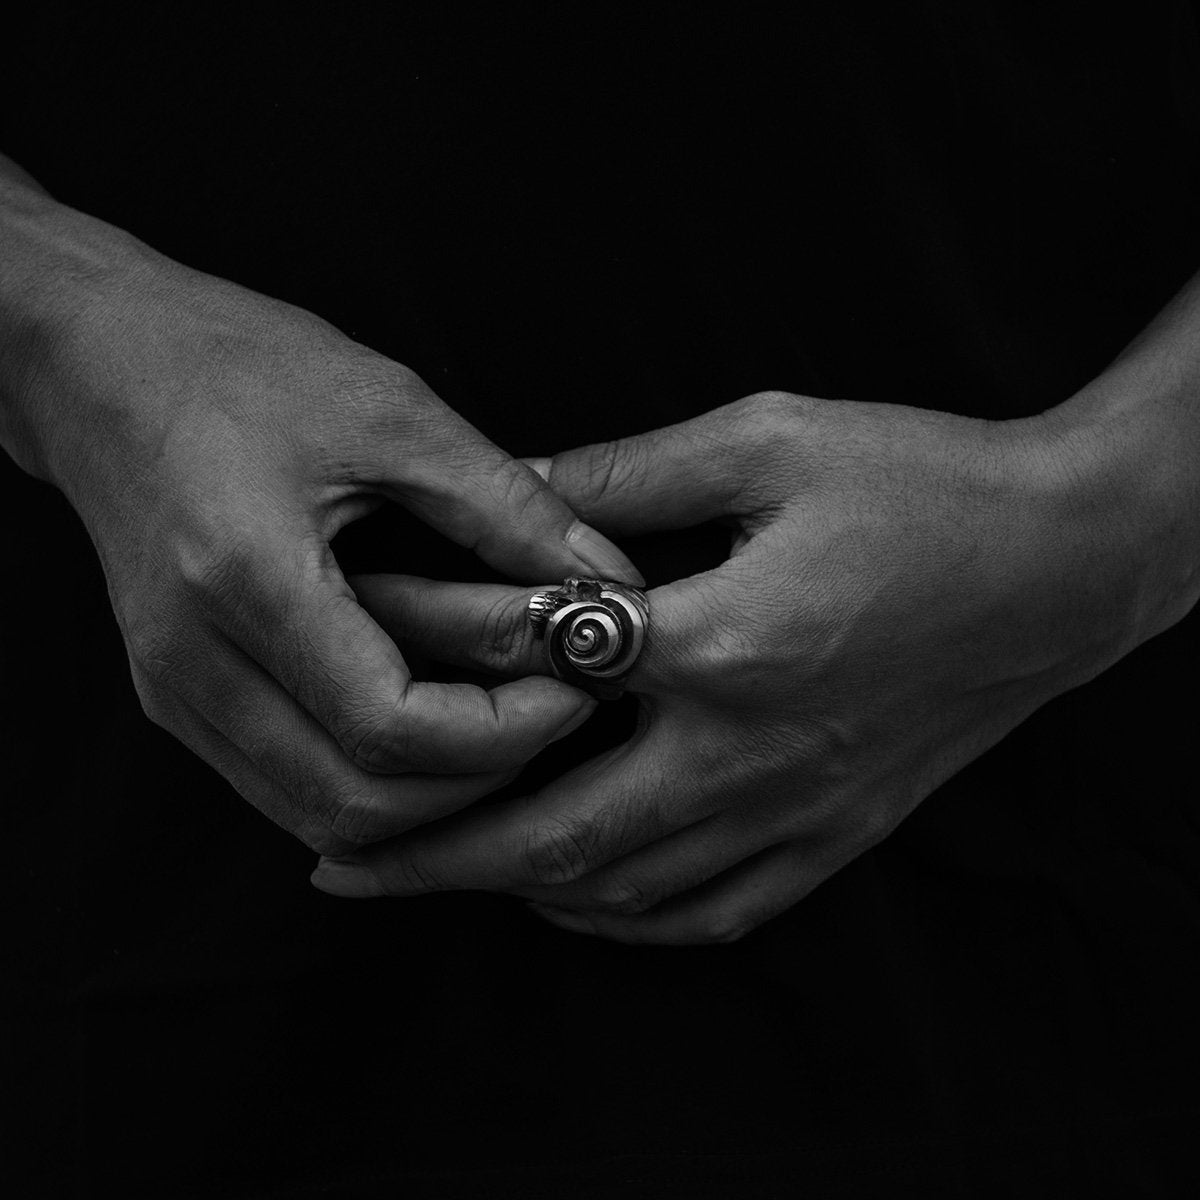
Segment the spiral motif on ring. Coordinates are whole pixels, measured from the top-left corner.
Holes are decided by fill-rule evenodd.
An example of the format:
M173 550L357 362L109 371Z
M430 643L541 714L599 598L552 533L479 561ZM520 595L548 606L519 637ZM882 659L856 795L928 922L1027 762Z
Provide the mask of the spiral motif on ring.
M631 669L641 645L641 623L635 624L628 602L619 597L607 595L598 600L585 600L567 604L556 612L550 621L546 632L549 657L560 677L568 677L575 672L600 679L619 677Z

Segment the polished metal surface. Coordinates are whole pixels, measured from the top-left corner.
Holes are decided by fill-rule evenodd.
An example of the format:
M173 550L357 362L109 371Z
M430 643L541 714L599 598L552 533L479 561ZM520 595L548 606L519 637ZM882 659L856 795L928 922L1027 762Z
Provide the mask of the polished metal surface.
M549 663L555 676L602 699L619 698L645 641L649 620L649 605L644 592L635 587L611 581L571 577L556 591L535 594L529 605L529 619L538 637L545 639Z

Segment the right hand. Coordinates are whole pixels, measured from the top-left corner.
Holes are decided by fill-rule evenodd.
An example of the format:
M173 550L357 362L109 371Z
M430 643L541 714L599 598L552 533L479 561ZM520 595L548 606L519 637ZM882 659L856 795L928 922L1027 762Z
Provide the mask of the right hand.
M534 582L580 573L636 580L637 572L612 544L579 521L532 470L511 458L450 409L411 371L354 342L307 312L180 266L111 228L38 198L5 223L5 250L29 265L24 279L39 279L37 319L21 322L19 344L0 355L0 391L17 400L4 416L14 459L65 491L96 542L144 711L222 773L245 798L317 851L337 855L463 807L501 785L546 744L580 724L595 707L588 696L556 680L536 676L494 688L414 682L397 648L358 604L333 558L329 541L342 526L389 498L511 577ZM30 293L6 285L0 301Z

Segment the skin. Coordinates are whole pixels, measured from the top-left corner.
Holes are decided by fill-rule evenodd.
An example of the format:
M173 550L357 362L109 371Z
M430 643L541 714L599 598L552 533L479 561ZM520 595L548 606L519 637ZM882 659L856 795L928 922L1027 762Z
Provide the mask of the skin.
M722 518L736 527L729 560L715 570L650 591L652 632L629 683L642 705L640 727L630 742L518 800L475 808L317 867L314 884L340 896L403 896L468 887L515 893L560 927L632 943L695 944L732 941L797 902L843 865L885 837L934 789L1053 697L1085 682L1187 613L1200 593L1200 284L1194 282L1118 360L1078 396L1036 419L990 422L890 405L847 403L779 393L753 396L680 425L540 461L553 488L584 517L612 534L633 534ZM446 584L396 575L356 579L359 597L386 630L436 657L513 678L548 669L523 613L533 589Z
M595 704L578 690L542 676L492 688L414 682L397 647L360 606L334 561L329 542L342 526L387 499L401 504L511 578L530 580L579 572L639 578L624 555L576 516L533 470L504 453L442 403L413 372L354 342L312 314L179 265L119 230L58 204L13 163L0 158L0 441L20 466L64 491L96 544L144 710L225 776L246 799L318 852L341 853L444 815L494 790L543 747L587 719Z
M853 404L768 392L677 427L556 456L533 469L513 461L449 411L411 372L350 341L316 317L172 263L122 232L56 204L17 168L0 159L0 439L22 467L64 489L97 544L145 710L224 774L246 797L325 856L313 881L337 895L401 895L480 887L523 894L557 925L627 941L683 944L733 940L797 900L892 829L930 791L1052 697L1087 680L1191 609L1200 588L1197 475L1200 434L1200 289L1193 284L1093 385L1039 419L992 423L887 405ZM630 684L643 704L640 730L630 743L513 803L468 807L593 710L583 695L551 679L524 622L530 588L474 587L388 576L346 583L328 551L336 529L384 499L400 502L513 577L550 586L572 573L639 581L627 559L574 514L615 535L724 519L737 528L730 559L717 570L653 591L653 633ZM413 683L395 642L514 681L491 689Z

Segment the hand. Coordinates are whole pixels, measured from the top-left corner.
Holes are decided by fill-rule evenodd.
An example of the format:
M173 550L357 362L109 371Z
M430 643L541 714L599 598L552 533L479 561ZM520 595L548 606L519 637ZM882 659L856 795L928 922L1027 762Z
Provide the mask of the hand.
M330 540L343 525L390 497L512 577L531 579L578 571L636 575L615 546L582 524L532 470L509 457L446 407L412 372L355 343L313 315L170 262L117 231L33 196L5 214L10 262L26 265L6 295L37 297L37 319L24 322L0 358L9 391L22 397L19 411L5 413L14 457L31 471L60 485L83 518L101 558L146 713L201 755L268 816L318 850L335 854L447 813L493 790L541 748L582 721L595 707L585 695L552 679L529 678L493 689L414 682L395 646L360 608L331 555Z
M632 534L723 518L735 526L732 554L719 569L652 590L650 637L629 683L641 700L641 725L633 740L519 801L480 807L317 868L316 885L341 895L400 895L459 888L506 890L536 901L543 916L563 927L632 942L690 943L732 940L791 905L890 831L930 792L1051 697L1090 678L1142 638L1183 614L1151 604L1134 480L1113 480L1081 437L1048 419L993 423L900 407L763 394L647 435L558 455L545 466L551 486L585 517L611 533ZM483 587L376 576L355 581L359 596L384 626L442 659L516 677L546 668L524 617L530 589Z

